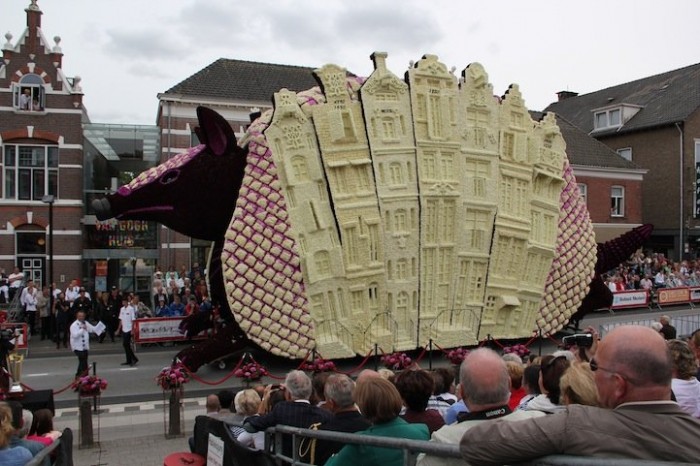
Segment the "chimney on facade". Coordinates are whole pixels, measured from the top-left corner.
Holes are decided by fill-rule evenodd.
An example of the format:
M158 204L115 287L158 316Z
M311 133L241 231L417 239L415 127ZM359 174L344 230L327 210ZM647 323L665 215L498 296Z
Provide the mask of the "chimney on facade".
M30 5L25 10L27 17L28 36L27 45L28 49L27 51L30 56L34 56L38 53L39 45L39 29L41 26L41 17L42 13L37 4L37 0L31 0Z
M562 101L567 99L570 98L575 97L579 95L577 92L567 91L559 91L561 92L557 92L558 100L558 101Z

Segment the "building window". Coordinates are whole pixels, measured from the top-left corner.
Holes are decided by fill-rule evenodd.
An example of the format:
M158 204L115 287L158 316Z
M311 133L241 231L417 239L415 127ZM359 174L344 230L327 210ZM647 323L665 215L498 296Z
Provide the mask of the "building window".
M13 105L15 109L26 111L43 111L45 106L44 80L36 74L27 74L20 79L19 83L14 86L13 91Z
M579 182L578 186L580 194L580 196L584 204L587 206L587 185Z
M4 198L12 200L41 200L43 196L49 194L58 196L58 147L52 146L7 145L3 146L3 163Z
M611 186L611 216L616 217L620 217L624 216L624 187L620 186Z
M631 146L626 148L622 148L617 150L617 152L620 156L629 161L632 161L632 150Z
M621 108L616 108L603 111L595 112L594 117L594 129L601 129L613 127L617 127L621 126Z

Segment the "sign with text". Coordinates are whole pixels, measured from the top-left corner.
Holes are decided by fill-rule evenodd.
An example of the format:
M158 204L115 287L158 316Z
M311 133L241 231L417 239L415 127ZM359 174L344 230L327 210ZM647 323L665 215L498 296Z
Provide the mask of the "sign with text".
M222 439L210 433L208 439L207 462L207 466L223 466L224 462L224 443Z
M139 344L146 343L157 342L176 341L185 340L186 336L180 332L179 327L184 318L182 317L172 317L170 318L152 318L136 319L134 322L134 341ZM206 330L195 337L195 339L206 338Z
M657 301L659 305L673 304L686 303L690 302L690 288L686 287L681 287L679 288L659 289L657 292L658 296Z
M700 301L700 287L690 287L690 298L692 302L696 302Z
M649 298L649 294L647 290L637 290L633 291L622 291L613 293L613 303L610 309L619 309L639 307L643 307L648 305Z

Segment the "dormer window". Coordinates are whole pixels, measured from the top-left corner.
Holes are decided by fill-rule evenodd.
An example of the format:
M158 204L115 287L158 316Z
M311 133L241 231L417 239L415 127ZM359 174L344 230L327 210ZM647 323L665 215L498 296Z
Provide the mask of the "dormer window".
M13 105L15 109L22 111L43 111L45 107L45 101L44 82L42 78L35 74L27 74L22 77L19 82L14 85L13 92Z
M596 130L614 127L620 127L622 120L622 111L619 107L607 110L595 112L594 122L595 124L594 128Z

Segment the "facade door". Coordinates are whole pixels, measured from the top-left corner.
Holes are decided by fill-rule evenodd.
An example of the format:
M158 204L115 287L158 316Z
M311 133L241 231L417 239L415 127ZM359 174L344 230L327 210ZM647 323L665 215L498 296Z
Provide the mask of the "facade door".
M16 249L17 265L24 274L25 280L32 279L35 283L36 287L40 289L45 285L44 281L44 277L46 262L46 235L44 231L28 231L25 230L16 232Z
M43 281L45 262L45 257L24 257L18 257L19 266L25 277L25 282L30 279L34 281L36 288L41 289L45 284Z

